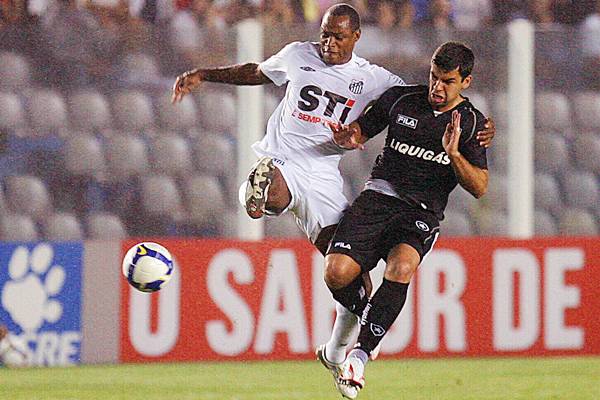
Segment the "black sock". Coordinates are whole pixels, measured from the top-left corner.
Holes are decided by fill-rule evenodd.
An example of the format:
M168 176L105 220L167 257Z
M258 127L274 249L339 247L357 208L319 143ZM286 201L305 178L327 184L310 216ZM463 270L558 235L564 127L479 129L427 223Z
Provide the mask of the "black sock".
M359 276L347 286L340 289L330 289L335 300L337 301L350 311L360 317L368 302L368 297L362 276Z
M409 284L396 282L383 279L383 282L374 295L368 303L361 318L361 327L356 347L363 350L369 355L382 339L396 319L400 313L405 303Z

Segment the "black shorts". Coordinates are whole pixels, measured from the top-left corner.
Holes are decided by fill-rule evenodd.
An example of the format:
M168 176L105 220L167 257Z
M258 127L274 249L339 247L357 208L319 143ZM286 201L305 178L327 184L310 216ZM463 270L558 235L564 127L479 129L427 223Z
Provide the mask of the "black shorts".
M380 259L386 259L391 249L397 245L403 243L410 245L419 253L421 260L431 249L439 233L439 221L433 213L416 208L399 199L370 190L361 193L341 219L328 250L328 254L335 253L345 254L353 258L361 267L364 272L369 271L375 267Z

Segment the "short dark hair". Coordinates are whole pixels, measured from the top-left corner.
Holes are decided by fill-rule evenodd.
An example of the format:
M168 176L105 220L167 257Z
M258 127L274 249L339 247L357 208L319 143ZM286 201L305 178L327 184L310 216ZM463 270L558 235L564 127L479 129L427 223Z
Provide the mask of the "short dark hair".
M474 65L474 55L472 50L466 45L462 43L449 41L443 44L436 49L432 57L432 62L438 67L445 72L449 72L454 70L458 67L459 74L463 80L468 76L471 75Z
M348 4L344 3L339 3L341 4L336 4L331 7L325 12L332 16L345 16L349 17L350 23L350 27L353 32L360 29L360 16L356 9L352 6Z

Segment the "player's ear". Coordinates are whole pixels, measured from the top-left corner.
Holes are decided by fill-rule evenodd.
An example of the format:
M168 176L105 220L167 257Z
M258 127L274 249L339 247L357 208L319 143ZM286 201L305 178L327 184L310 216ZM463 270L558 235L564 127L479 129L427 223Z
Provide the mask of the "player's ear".
M469 88L471 84L472 79L472 75L469 75L463 79L462 84L462 89L464 90Z
M361 31L360 28L358 29L357 30L353 32L355 41L358 41L359 40L361 35Z

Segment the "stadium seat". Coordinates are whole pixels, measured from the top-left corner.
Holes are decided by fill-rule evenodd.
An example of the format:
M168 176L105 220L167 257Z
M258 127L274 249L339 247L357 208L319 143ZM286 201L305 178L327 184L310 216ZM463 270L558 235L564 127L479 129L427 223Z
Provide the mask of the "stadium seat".
M535 95L535 125L541 129L545 129L561 131L569 128L571 124L571 114L570 103L568 99L564 94L556 92L542 92Z
M128 236L125 227L118 216L107 212L100 212L96 213L93 213L87 216L87 231L89 239L104 240L114 240L126 238Z
M115 127L125 130L136 132L143 132L144 130L153 128L154 120L154 112L151 101L147 95L140 91L129 90L118 93L112 100L112 113L115 118L117 126Z
M34 222L29 216L20 214L8 214L0 217L0 238L2 241L19 242L35 241L39 239L38 231Z
M199 225L214 224L218 227L218 220L226 208L226 204L222 188L216 177L205 175L195 175L186 179L184 183L184 190L187 207L192 222Z
M597 177L591 172L573 171L564 175L562 181L562 186L566 204L571 207L592 209L596 207L600 204L600 189Z
M171 93L165 93L159 97L156 104L161 125L163 129L181 131L196 126L198 113L196 105L193 96L185 96L182 101L174 105L171 102Z
M555 215L559 210L562 204L561 197L561 190L557 179L551 174L539 172L541 173L535 173L534 184L535 207L549 212Z
M499 211L504 212L507 210L508 200L508 193L509 187L506 176L498 174L491 173L489 178L488 189L486 194L481 199L482 203L486 208L490 208Z
M99 140L94 136L82 134L82 135L71 136L67 141L64 147L64 152L65 166L68 172L73 175L86 176L97 176L106 171L106 166L102 146Z
M50 215L44 219L44 227L45 239L55 241L73 241L82 240L84 237L81 225L75 215L68 213L57 213Z
M507 235L508 231L507 217L506 213L490 209L483 209L478 212L476 218L474 218L479 235L484 236L502 236Z
M120 180L144 173L148 170L148 156L145 143L138 137L129 135L111 137L106 144L106 160L112 177L116 180Z
M490 107L488 101L486 97L482 92L469 91L464 94L468 97L470 102L474 105L476 109L480 111L483 115L487 117L491 116Z
M20 128L26 126L25 113L21 101L17 95L9 92L0 92L0 127L11 129Z
M565 208L562 212L559 218L559 232L561 235L574 236L595 236L599 234L598 225L593 214L586 210L574 208Z
M534 216L535 219L534 224L534 234L537 236L556 236L558 233L558 229L556 221L549 213L543 210L536 210Z
M239 184L237 177L237 166L235 157L233 156L236 152L234 143L225 136L207 133L203 133L195 142L193 146L196 169L203 174L209 174L218 177L223 181L226 192L227 199L233 199L237 198L237 192Z
M210 131L217 132L224 132L230 135L235 135L235 131L237 123L236 104L235 97L227 92L210 90L211 91L204 91L196 96L196 100L199 107L200 121L201 125Z
M270 93L265 93L265 100L264 109L265 123L266 125L266 123L279 104L281 100L279 97L274 94Z
M31 123L31 127L35 130L35 136L45 136L60 133L62 129L66 128L68 124L67 109L64 99L61 94L51 89L38 89L32 91L28 97L28 112Z
M470 215L477 206L478 208L478 200L473 197L469 192L464 189L459 185L450 193L447 206L447 210L454 212L461 213L466 215Z
M182 202L180 193L176 183L172 177L164 175L155 176L149 175L141 178L141 191L142 209L151 217L153 216L170 217L174 219L181 217L182 207Z
M305 238L306 236L296 223L294 216L290 213L286 213L277 217L270 217L265 219L265 236L272 238Z
M470 221L467 215L460 212L446 211L444 220L440 224L440 231L442 235L447 236L470 236L474 234Z
M68 100L70 120L73 126L78 129L84 131L93 131L111 127L111 114L109 104L105 97L95 90L84 90L71 95Z
M223 212L218 220L219 225L218 228L219 235L225 238L233 238L237 237L237 208L233 208L235 209L226 210ZM238 209L245 213L241 208Z
M5 182L7 202L10 209L17 213L30 216L36 220L42 220L52 209L51 199L46 186L43 181L34 176L21 175L19 176L11 176L6 178Z
M567 143L563 137L555 134L548 134L542 135L539 134L535 136L535 143L534 148L536 169L542 172L553 173L557 173L562 171L570 165L569 154Z
M121 65L126 75L129 80L140 80L144 81L154 79L160 77L160 73L158 65L154 57L148 54L142 53L133 53L125 55L123 59Z
M12 89L28 87L30 82L30 66L26 58L19 54L12 52L4 51L6 52L0 52L0 87L3 87Z
M183 137L173 134L166 133L153 139L150 144L150 156L152 160L152 169L157 172L162 174L173 175L188 173L193 170L191 151L188 143Z
M585 170L596 174L600 174L600 134L597 135L589 134L587 135L581 135L576 138L573 145L574 159L581 168Z
M600 114L600 92L581 92L574 95L573 102L573 108L575 112L575 119L579 127L583 129L596 130L600 130L600 120L598 117Z
M494 97L493 106L493 116L497 127L506 128L508 123L509 118L508 111L508 96L506 92L497 92Z

